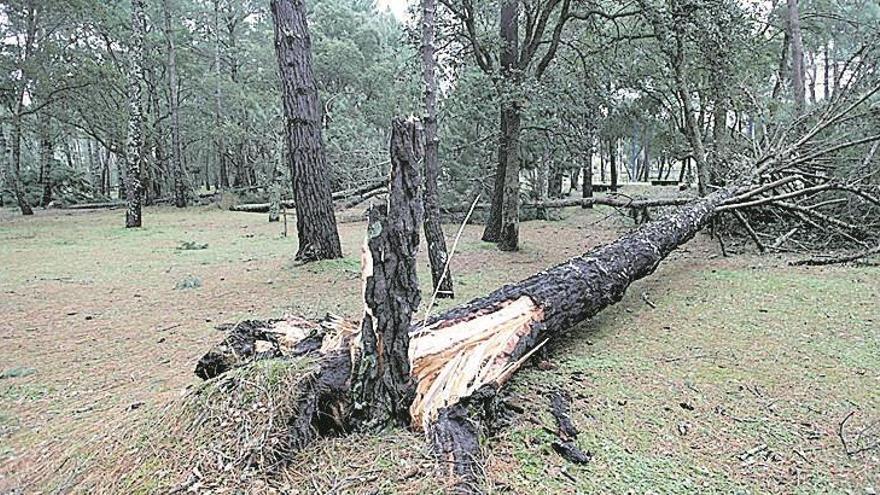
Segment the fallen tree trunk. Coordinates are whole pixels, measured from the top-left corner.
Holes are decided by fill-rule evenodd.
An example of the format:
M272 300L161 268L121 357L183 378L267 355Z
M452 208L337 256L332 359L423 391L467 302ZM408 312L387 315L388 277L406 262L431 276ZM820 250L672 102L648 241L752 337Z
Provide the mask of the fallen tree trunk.
M268 213L271 208L271 203L252 203L250 204L242 204L230 206L229 211L237 212L256 213ZM284 208L290 209L295 208L295 202L292 200L281 200L280 205Z
M640 198L629 198L617 195L618 196L575 198L529 202L521 204L521 208L561 208L577 206L585 206L602 205L623 208L633 208L638 209L669 206L682 206L692 202L695 198L687 197L661 198L648 199ZM470 210L471 204L457 205L441 209L443 213L465 213ZM478 210L488 209L492 205L485 203L479 203L474 208Z
M487 402L533 352L550 338L596 314L606 307L619 301L631 283L652 273L667 255L690 239L710 221L718 205L733 195L733 191L725 189L670 213L661 219L646 225L608 245L599 247L518 283L503 287L490 294L431 318L425 327L416 326L413 330L410 355L418 392L412 407L414 425L427 431L454 467L456 475L468 477L476 472L475 460L479 455L474 418L481 416Z
M620 300L631 283L652 273L668 254L691 238L712 219L716 207L736 193L728 188L689 204L608 244L526 279L410 326L407 364L416 390L409 408L411 427L427 434L452 467L454 474L471 481L478 471L480 422L492 417L486 413L498 390L537 349L550 339ZM319 434L349 423L353 407L350 374L359 355L361 325L334 317L318 322L284 320L259 324L258 332L243 324L200 361L196 374L208 379L236 366L246 365L256 359L310 355L319 357L322 387L310 407L300 409L301 416L291 420L292 424L312 424ZM332 427L321 423L318 418L336 418ZM292 441L299 447L311 439L311 435Z
M359 188L333 193L332 197L334 201L341 201L336 206L337 209L345 209L355 206L372 197L387 192L385 189L386 181L372 182ZM271 203L252 203L230 206L229 211L253 213L268 213L271 207ZM281 201L281 205L285 208L291 209L295 208L295 201L289 199Z
M359 196L363 196L371 192L384 187L387 186L387 180L381 180L368 183L360 187L337 192L333 193L332 198L336 200Z
M352 208L366 201L371 198L388 193L388 189L383 186L374 188L348 197L336 204L336 210L342 210Z
M89 203L85 203L65 205L60 205L58 209L71 210L81 210L104 209L109 209L122 207L127 204L123 201L108 201L110 202Z

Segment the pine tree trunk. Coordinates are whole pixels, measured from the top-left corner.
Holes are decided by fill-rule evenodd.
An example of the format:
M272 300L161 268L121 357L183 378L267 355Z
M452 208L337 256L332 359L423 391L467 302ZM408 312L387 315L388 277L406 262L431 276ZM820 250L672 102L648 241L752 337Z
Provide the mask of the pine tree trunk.
M798 0L787 0L787 22L786 26L788 31L791 43L791 53L792 61L791 78L795 104L795 111L798 116L803 113L805 106L805 78L804 55L804 48L800 25L800 20Z
M275 44L281 78L283 106L286 119L286 134L293 184L294 197L297 203L297 226L299 245L295 260L302 262L342 257L342 253L334 213L325 154L323 148L320 113L317 89L312 68L311 44L306 19L306 8L304 0L272 0L271 5L274 20Z
M268 221L272 223L280 221L281 209L282 205L281 203L282 189L280 168L281 164L277 162L283 161L283 152L281 155L282 158L274 163L272 170L272 174L270 188L270 201Z
M40 204L43 208L47 207L52 200L53 185L51 176L54 150L51 133L51 118L47 111L40 112L40 157L43 187L43 191Z
M12 159L10 164L9 177L17 203L23 215L27 216L33 215L33 211L28 201L27 196L21 181L20 165L21 163L21 121L20 112L17 111L13 116L12 121L13 126L12 131L12 149L11 153Z
M0 163L0 171L3 175L2 182L11 188L16 201L23 215L28 216L34 214L32 208L28 202L20 180L19 175L14 166L14 160L10 159L10 154L7 145L5 134L0 128L0 153L2 153L2 163Z
M823 55L823 98L826 102L831 98L830 78L830 63L829 54L828 43L827 41L822 45Z
M499 171L503 176L503 192L501 200L501 220L497 243L501 251L515 251L519 249L518 240L520 173L519 144L521 129L521 110L516 94L505 96L501 108L502 130L502 144L499 150ZM515 72L519 51L519 0L504 0L501 7L500 20L501 38L503 42L501 61L502 72L505 79L512 87L507 88L516 92L519 77ZM493 197L493 211L497 210L494 204L496 197Z
M228 166L222 128L222 98L221 79L222 75L221 56L221 45L219 32L220 28L219 19L219 0L214 0L213 18L214 40L214 75L215 79L214 102L214 145L217 161L219 180L219 186L225 190L230 187Z
M593 175L592 164L593 154L591 150L587 155L587 161L582 172L582 199L593 198ZM581 208L592 208L592 205L584 204Z
M557 199L563 197L562 183L563 185L563 175L558 166L551 166L548 185L548 195L550 198Z
M617 147L617 138L612 138L609 143L609 160L610 182L610 191L617 191L618 184Z
M142 126L143 119L141 82L143 78L143 60L145 23L144 0L131 0L131 34L129 60L128 89L129 120L125 154L126 160L125 188L127 205L126 216L126 228L142 227L142 214L143 186L141 177Z
M549 186L548 187L549 171L549 158L546 152L541 159L537 167L536 187L537 191L537 199L542 203L548 200ZM540 220L548 220L549 218L547 208L539 207L536 212L536 218Z
M425 94L426 116L424 122L425 145L424 160L425 175L424 180L424 229L432 276L433 286L439 298L454 298L453 281L451 271L447 268L448 254L445 237L440 220L440 203L438 185L438 179L440 171L438 151L439 143L437 116L437 83L435 69L434 39L436 6L436 0L422 0L422 41L421 52Z
M731 190L721 190L603 246L533 276L521 282L503 287L490 294L431 318L423 331L418 325L411 337L411 356L413 373L417 384L417 393L411 409L415 426L424 428L456 476L473 477L480 457L479 418L484 417L498 388L510 379L523 362L547 341L620 300L633 282L651 274L669 253L692 238L713 217L715 207L732 195Z
M172 170L174 186L175 207L184 208L188 203L188 198L185 174L182 159L182 150L180 130L179 103L179 92L176 57L176 48L174 40L174 32L172 28L171 13L169 0L163 0L164 20L164 28L167 45L168 67L169 103L171 123L172 149Z

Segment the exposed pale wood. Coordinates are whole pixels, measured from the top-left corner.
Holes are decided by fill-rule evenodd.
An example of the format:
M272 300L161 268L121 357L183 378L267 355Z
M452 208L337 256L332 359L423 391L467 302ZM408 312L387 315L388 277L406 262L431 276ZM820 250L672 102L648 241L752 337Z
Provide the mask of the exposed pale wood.
M441 322L415 331L411 337L409 356L413 375L417 384L416 396L410 409L414 426L424 429L436 418L439 410L452 404L490 382L501 386L510 375L510 370L519 365L510 361L510 357L519 341L529 330L530 325L543 317L543 313L527 295L500 306L498 310L477 316L472 319L446 326Z

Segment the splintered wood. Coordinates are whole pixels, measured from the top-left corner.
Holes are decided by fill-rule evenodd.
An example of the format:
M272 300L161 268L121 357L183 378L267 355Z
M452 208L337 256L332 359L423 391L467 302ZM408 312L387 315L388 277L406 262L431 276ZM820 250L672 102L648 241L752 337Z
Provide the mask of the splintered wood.
M416 396L410 409L413 426L424 430L442 408L454 404L488 383L503 384L532 353L514 362L510 362L510 356L521 338L530 331L532 324L543 319L543 311L527 296L522 296L492 312L464 321L450 325L448 321L441 321L411 334L409 353L412 374L417 385Z
M273 322L264 331L267 336L274 337L282 353L285 355L320 326L316 323L296 316L288 316L284 319ZM257 347L257 352L261 352L259 348L261 344L270 345L267 341L258 340L254 343Z
M257 353L268 351L276 345L281 355L286 356L293 354L298 345L317 331L324 331L320 349L321 354L325 354L331 351L343 348L351 338L358 330L358 323L340 317L336 315L328 314L324 319L317 322L294 316L287 316L283 319L272 321L262 332L268 340L260 339L255 340L254 345Z

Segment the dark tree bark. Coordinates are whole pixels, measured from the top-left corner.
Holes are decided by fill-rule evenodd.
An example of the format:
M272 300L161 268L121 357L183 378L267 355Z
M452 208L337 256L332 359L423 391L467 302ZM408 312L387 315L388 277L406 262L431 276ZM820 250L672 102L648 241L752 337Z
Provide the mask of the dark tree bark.
M54 150L51 133L51 117L47 111L40 112L40 156L41 170L43 190L40 205L45 208L52 200L53 183L52 182L52 169Z
M687 173L689 169L690 157L686 157L681 160L681 162L678 180L679 184L685 184L687 177Z
M25 108L25 95L27 91L28 85L31 80L28 74L29 65L35 46L35 40L38 28L37 14L38 4L28 2L23 46L21 50L21 56L16 58L16 69L19 73L19 84L16 84L14 107L11 117L12 126L11 133L11 161L8 174L19 208L24 216L33 215L33 211L28 201L27 196L21 181L21 161L22 119Z
M610 191L617 191L618 187L618 180L617 149L617 139L615 137L609 141L609 160L610 182Z
M582 171L582 199L588 199L593 197L593 180L592 161L593 155L591 151L587 157L587 162ZM592 208L592 204L583 204L581 208Z
M145 27L144 0L131 0L131 34L129 60L128 87L128 104L129 108L128 131L126 146L126 163L125 188L127 205L126 214L126 228L142 227L142 214L143 188L141 175L142 151L142 125L143 119L141 82L143 78L144 36Z
M444 234L440 220L440 204L438 186L438 178L440 170L438 152L439 141L437 117L437 83L435 69L435 50L434 46L435 30L436 0L422 0L422 42L421 51L423 75L425 87L425 98L426 116L424 122L425 146L424 159L425 179L424 198L424 229L432 276L433 286L438 298L454 298L452 273L447 266L449 258Z
M297 229L299 244L296 260L300 262L339 258L342 254L333 207L325 154L323 148L319 101L312 66L311 46L306 17L306 8L304 0L271 0L271 8L274 21L275 43L281 79L283 107L286 120L286 134L294 193L297 204Z
M519 141L521 130L521 110L516 96L507 96L502 100L501 117L501 143L499 147L499 161L496 173L503 178L503 191L501 195L500 228L497 233L498 248L504 251L518 251L519 183L520 168L519 151ZM516 73L519 54L519 0L504 0L501 7L500 20L500 29L502 42L501 67L505 82L512 86L505 89L512 90L516 88L519 77ZM496 211L495 200L498 196L497 189L493 198L492 212ZM492 225L488 224L487 233ZM496 176L496 187L499 182ZM484 234L484 240L488 235Z
M828 43L827 41L822 45L823 63L823 98L825 101L829 100L831 96L830 79L830 68L831 62L829 56Z
M563 175L558 165L550 168L551 172L548 184L548 195L550 198L557 199L563 197L563 190L562 186L563 182Z
M795 104L795 111L798 116L803 113L805 105L805 82L804 49L800 25L800 18L798 0L787 0L787 11L786 26L790 41L792 65L791 70L791 78Z
M164 28L167 46L168 66L169 104L171 123L172 151L171 155L175 206L181 208L187 207L188 201L187 187L182 155L179 109L179 90L176 57L176 48L174 38L174 32L172 28L171 11L169 0L163 0L164 22Z
M468 327L470 340L484 331L487 339L504 328L512 328L507 338L498 348L507 350L488 356L491 370L479 369L481 376L496 376L494 380L471 382L461 375L457 363L445 364L432 375L424 373L429 367L421 362L416 351L413 367L418 393L413 405L414 421L421 420L437 447L451 463L454 474L467 478L474 475L475 459L479 459L478 420L497 390L532 353L550 338L619 301L631 283L652 273L663 259L677 247L691 239L713 216L715 207L733 194L728 190L722 190L618 239L521 282L503 287L483 298L477 299L432 318L427 325L435 334L456 334ZM424 382L436 376L456 376L454 383ZM483 319L493 322L494 328L487 328L475 323ZM467 388L456 387L460 382L470 382ZM418 349L421 344L415 337L412 344ZM431 359L449 358L443 355ZM435 395L423 393L429 390Z
M650 174L652 161L651 152L651 141L650 136L646 135L644 144L643 149L643 163L641 180L644 182L650 182Z
M3 183L11 188L16 201L23 215L28 216L34 214L33 210L28 202L18 173L14 166L14 160L10 160L7 145L5 134L0 128L0 153L2 153L2 164L0 164L0 173L3 173Z
M164 138L165 134L162 124L162 110L160 104L157 84L151 82L148 87L148 106L152 108L153 115L152 126L152 140L153 158L148 176L148 184L145 185L145 189L147 204L150 204L152 198L160 198L163 194L163 186L168 168L168 163L165 148ZM152 70L147 73L152 75ZM146 146L147 150L151 146Z
M228 164L226 153L226 147L221 128L222 120L222 88L221 84L222 72L221 57L220 24L219 18L220 14L219 0L213 0L214 60L214 75L215 79L214 100L214 145L217 162L220 188L226 189L230 187Z
M281 198L282 194L281 173L280 174L279 164L276 163L273 167L270 188L270 200L268 214L269 212L268 221L271 223L280 221L280 219L282 204ZM283 160L284 153L281 153L282 159Z
M419 229L423 221L423 211L420 166L421 127L417 120L394 119L390 149L392 164L391 181L387 206L373 207L370 212L366 247L363 254L364 290L365 311L361 326L359 347L362 355L354 368L353 386L354 406L353 421L362 426L383 426L389 423L405 426L410 422L409 406L415 393L409 362L409 331L414 314L421 300L415 261L419 246Z
M11 158L12 156L10 175L14 193L20 210L24 216L33 215L33 211L28 201L27 196L21 181L21 150L22 126L20 112L16 112L12 119L12 129Z

